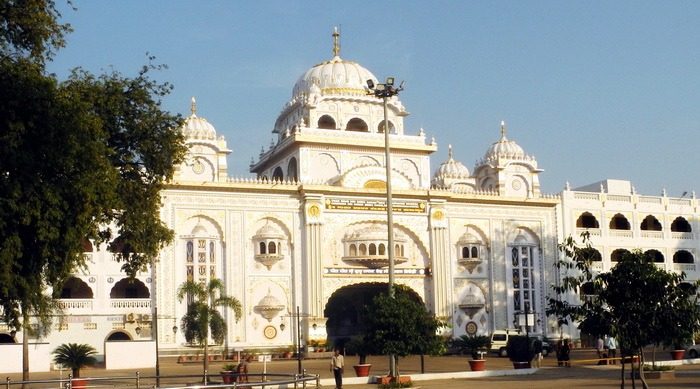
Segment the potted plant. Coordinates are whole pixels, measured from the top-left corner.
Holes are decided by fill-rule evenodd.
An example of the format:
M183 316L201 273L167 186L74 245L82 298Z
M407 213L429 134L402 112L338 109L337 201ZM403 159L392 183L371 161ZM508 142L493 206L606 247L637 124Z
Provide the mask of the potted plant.
M234 364L225 364L220 372L222 379L224 384L231 384L235 382L236 380L236 372L237 366Z
M85 344L68 343L58 346L52 353L54 356L54 363L59 364L71 369L73 379L70 385L74 388L85 388L89 382L83 379L79 379L80 375L80 369L87 366L91 366L95 364L96 360L94 356L97 352L92 346Z
M533 348L529 337L519 335L514 336L510 336L506 346L508 355L515 369L531 368L531 361L533 357Z
M367 356L371 351L369 342L368 344L363 337L357 336L349 340L345 345L345 349L347 354L354 355L358 355L359 359L358 364L354 365L353 366L357 377L368 377L371 368L371 364L367 364L366 361Z
M462 335L461 337L454 339L453 346L462 354L470 354L473 359L468 361L472 371L483 371L485 368L485 355L490 346L490 339L488 336L478 335Z
M680 360L684 359L685 351L686 347L692 344L692 333L687 333L684 331L678 331L678 335L674 337L665 342L666 347L672 346L670 352L672 360Z

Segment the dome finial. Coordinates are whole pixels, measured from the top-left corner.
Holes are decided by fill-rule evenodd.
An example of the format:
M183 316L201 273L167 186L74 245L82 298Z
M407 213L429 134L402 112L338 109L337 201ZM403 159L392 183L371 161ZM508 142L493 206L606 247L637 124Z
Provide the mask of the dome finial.
M448 144L448 159L453 159L453 154L452 145L450 144Z
M340 53L340 35L337 25L336 27L335 25L333 35L332 33L333 39L333 55L334 57L338 57Z
M501 134L501 138L505 138L506 134L506 126L505 121L502 120L501 123L500 130Z
M196 101L194 95L191 99L191 111L192 115L195 115L197 110Z

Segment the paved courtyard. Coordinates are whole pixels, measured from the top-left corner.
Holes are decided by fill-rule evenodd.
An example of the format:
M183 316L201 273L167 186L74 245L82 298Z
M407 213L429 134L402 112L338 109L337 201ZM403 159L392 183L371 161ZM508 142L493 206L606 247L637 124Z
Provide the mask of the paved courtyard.
M556 360L550 356L544 359L543 367L530 374L514 376L502 376L478 378L441 378L424 381L416 377L413 387L444 389L470 388L495 388L500 389L519 388L619 388L620 369L619 365L597 366L594 360L596 354L591 350L575 350L572 354L574 361L573 367L569 368L556 367ZM700 388L700 364L677 366L674 380L649 380L650 386L657 388ZM467 357L451 356L435 357L425 356L424 361L425 373L451 373L469 371ZM268 373L295 373L297 368L297 360L276 360L265 365L259 362L250 363L251 381L259 377L253 376L263 373L263 368ZM322 380L324 388L333 388L328 358L303 360L303 366L309 374L318 374ZM161 375L201 374L201 364L178 364L174 358L163 358L161 362ZM420 357L413 356L399 361L399 367L402 374L416 375L421 373ZM134 376L134 371L107 371L98 367L84 369L81 375L85 377L124 376ZM377 389L375 384L350 384L354 375L351 365L356 362L356 357L347 357L346 384L347 389ZM508 359L489 355L487 362L487 370L491 371L502 370L512 373L512 365ZM367 359L373 365L371 374L382 374L388 371L388 357L372 356ZM59 378L60 372L31 374L31 379ZM210 370L214 373L218 372L224 363L212 362ZM144 369L140 371L142 377L155 375L155 369ZM152 387L154 381L143 378L141 387ZM195 378L182 378L177 383L196 382ZM13 374L9 378L16 381L21 375ZM659 353L659 359L668 359L664 353ZM34 385L33 388L44 388L48 386ZM171 383L163 379L162 385ZM631 387L629 380L627 387Z

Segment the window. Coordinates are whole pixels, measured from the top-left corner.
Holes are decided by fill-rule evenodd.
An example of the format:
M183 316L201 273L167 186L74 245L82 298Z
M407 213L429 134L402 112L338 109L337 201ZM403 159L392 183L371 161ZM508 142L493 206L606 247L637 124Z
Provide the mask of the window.
M600 228L599 224L596 218L589 212L585 212L581 214L577 220L576 225L577 228Z
M654 249L649 249L651 250L647 250L644 254L653 262L657 263L661 263L665 262L663 254L659 251Z
M287 177L291 180L297 181L298 179L297 166L297 162L295 158L291 158L288 164L287 173Z
M336 123L334 119L330 116L328 115L324 115L319 118L318 123L318 128L321 129L328 129L335 130L336 128Z
M630 253L628 250L624 249L615 249L611 254L611 262L618 262L622 260L623 256Z
M649 215L645 217L640 226L640 230L661 231L662 227L658 220L652 215Z
M590 247L587 247L580 250L580 254L582 258L592 261L602 261L602 256L599 251L594 248Z
M694 263L694 259L693 255L689 252L685 250L680 250L673 254L673 263L679 263L690 264Z
M354 118L347 122L346 131L368 132L368 127L366 123L361 119L357 118Z
M378 126L377 132L380 133L384 133L385 122L383 119ZM390 121L389 122L389 133L395 133L395 128L394 124Z
M673 222L671 225L671 231L674 232L684 232L688 233L692 232L692 229L689 223L685 218L681 217L677 217Z
M629 221L627 219L624 215L618 213L611 219L609 227L610 229L621 230L629 230L631 229Z
M532 246L513 246L511 250L511 263L513 298L513 308L515 312L526 310L532 312L537 310L535 298L534 261L534 251Z
M279 181L283 180L284 176L282 169L283 168L278 167L274 169L273 174L273 181L277 180Z

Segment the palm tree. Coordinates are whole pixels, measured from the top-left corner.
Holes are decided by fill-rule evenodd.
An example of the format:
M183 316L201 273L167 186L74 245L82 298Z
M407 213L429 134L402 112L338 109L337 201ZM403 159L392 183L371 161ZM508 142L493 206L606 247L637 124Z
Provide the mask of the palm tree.
M181 327L188 343L196 343L204 348L204 356L203 371L208 372L209 368L208 348L210 335L216 344L222 344L226 333L226 323L220 311L216 308L221 307L232 309L237 322L242 314L241 304L236 298L226 295L223 283L220 279L211 279L208 284L188 280L179 287L177 296L180 302L186 297L192 299L187 308L187 312L181 321ZM205 385L207 380L205 374Z
M78 378L80 375L80 369L86 366L91 366L95 364L96 360L94 356L97 352L92 346L85 344L68 343L60 345L53 351L54 357L54 363L62 365L71 369L73 378Z

